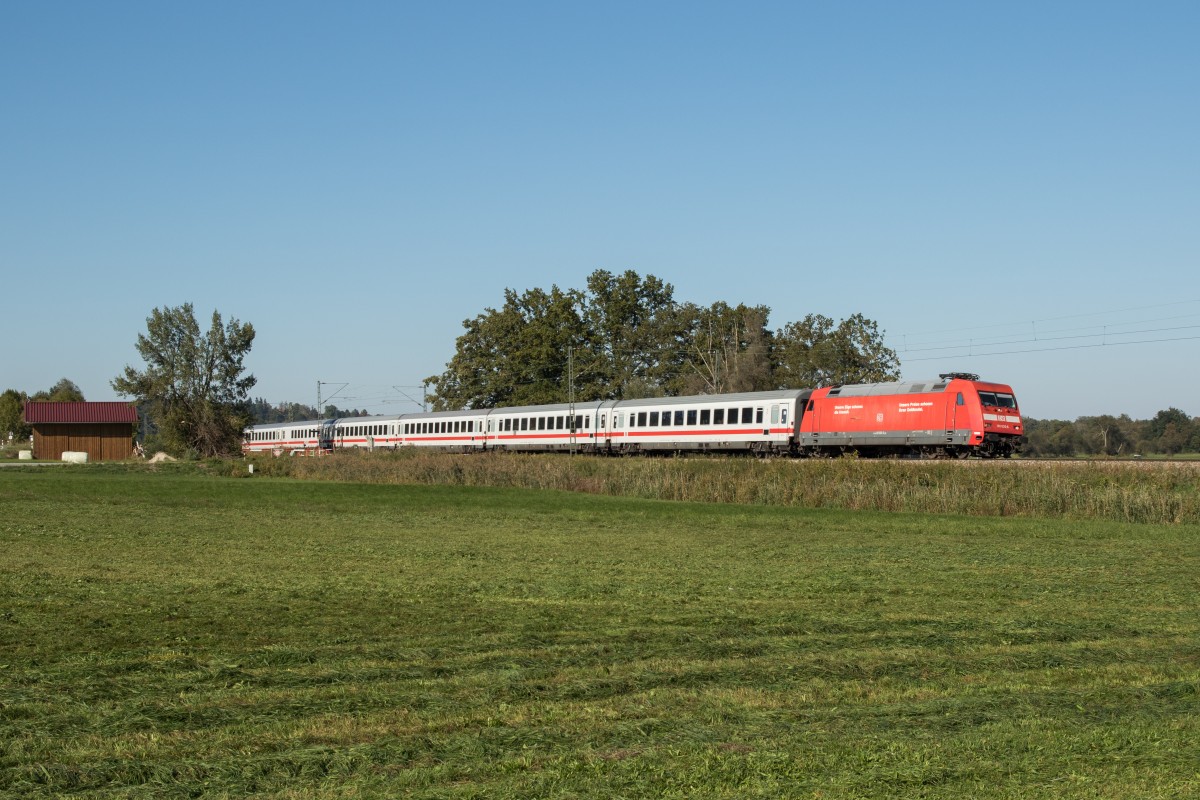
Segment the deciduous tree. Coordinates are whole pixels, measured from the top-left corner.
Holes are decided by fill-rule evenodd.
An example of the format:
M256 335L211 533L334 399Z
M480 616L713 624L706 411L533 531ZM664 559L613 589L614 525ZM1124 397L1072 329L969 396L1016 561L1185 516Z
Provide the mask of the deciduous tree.
M24 393L13 389L7 389L0 396L0 440L5 440L11 435L14 441L23 441L28 439L31 434L31 428L25 424L23 415L24 405L27 399Z
M760 391L776 388L773 355L774 335L768 327L769 308L765 306L749 307L743 304L733 307L721 300L708 307L687 306L685 312L689 316L688 369L682 377L680 394L713 394L718 393Z
M835 324L831 318L817 314L810 314L800 321L787 324L777 333L776 340L779 384L788 387L816 387L839 384L892 381L899 379L900 365L896 352L885 346L876 323L858 313Z
M568 352L584 343L581 293L573 290L563 291L555 286L549 291L532 289L520 294L510 289L505 290L505 302L499 309L487 308L485 312L463 323L465 331L457 340L455 354L441 375L428 378L434 409L476 408L560 402L564 400L568 381Z
M214 310L208 332L202 333L194 315L192 305L188 303L179 307L155 309L147 320L147 332L138 336L136 347L146 366L141 371L129 366L110 383L119 394L137 399L144 412L151 414L160 432L164 446L175 453L205 456L229 455L238 452L242 430L249 420L248 391L256 382L255 376L245 374L244 360L252 345L255 333L252 325L233 319L223 325L220 313Z
M64 377L49 389L35 393L30 399L34 401L65 402L81 402L85 400L84 394L78 385Z

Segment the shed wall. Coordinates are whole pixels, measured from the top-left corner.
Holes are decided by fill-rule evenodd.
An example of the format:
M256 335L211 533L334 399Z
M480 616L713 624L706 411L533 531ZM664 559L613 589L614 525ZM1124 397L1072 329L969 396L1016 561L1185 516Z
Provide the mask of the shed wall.
M39 424L33 426L33 443L34 457L43 460L59 460L65 451L88 452L89 461L104 460L121 460L131 458L133 454L133 429L131 423L89 424L78 423L74 424Z

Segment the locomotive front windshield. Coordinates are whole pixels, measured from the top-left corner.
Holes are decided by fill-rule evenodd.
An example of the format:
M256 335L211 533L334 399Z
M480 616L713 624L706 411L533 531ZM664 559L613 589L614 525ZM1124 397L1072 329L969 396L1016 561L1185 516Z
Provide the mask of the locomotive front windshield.
M980 391L979 396L982 405L1001 408L1017 409L1017 404L1014 395L1007 393L1003 393Z

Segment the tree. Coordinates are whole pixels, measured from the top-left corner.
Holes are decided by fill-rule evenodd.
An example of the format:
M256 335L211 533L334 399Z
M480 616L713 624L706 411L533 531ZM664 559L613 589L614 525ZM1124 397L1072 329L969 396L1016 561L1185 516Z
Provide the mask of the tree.
M774 335L768 327L769 308L765 306L746 307L743 303L733 308L721 300L706 308L687 306L684 311L690 315L687 371L680 386L680 394L713 394L718 393L760 391L776 388L773 359Z
M465 331L456 341L456 351L444 374L426 379L433 387L432 397L434 410L512 406L566 401L568 381L568 352L584 343L584 327L581 310L583 298L577 290L562 291L554 285L549 292L539 289L528 290L522 294L506 288L504 304L498 309L489 308L475 318L463 321Z
M7 389L0 396L0 440L6 441L11 436L14 441L27 441L32 432L31 428L24 423L24 405L27 399L24 393L13 389Z
M138 335L136 346L147 367L140 371L129 366L110 383L120 395L136 398L144 413L150 413L160 431L165 448L179 454L206 456L231 455L239 451L242 430L249 421L248 392L257 381L253 376L244 374L244 358L251 348L255 333L252 325L232 319L223 327L220 313L214 310L208 334L201 334L191 303L179 307L155 309L147 320L147 333Z
M52 402L81 402L85 400L82 390L72 381L64 377L48 390L41 391L33 395L30 400L41 402L47 401Z
M463 322L465 331L456 341L456 352L441 375L429 378L435 410L565 402L572 391L576 400L627 399L666 395L766 390L782 386L815 387L832 383L883 381L898 378L899 362L895 352L885 347L875 323L858 314L835 325L831 319L814 314L775 333L768 327L769 308L717 301L708 307L675 303L672 286L650 274L644 278L630 270L618 275L599 269L588 278L586 291L532 289L521 294L506 288L504 304Z
M652 275L643 278L631 269L618 276L605 270L596 270L588 278L583 313L586 329L586 349L576 383L587 397L617 399L662 395L664 386L684 370L685 360L682 356L689 330L689 318L676 306L671 285Z
M1188 444L1193 432L1193 421L1187 414L1178 408L1173 407L1159 411L1147 424L1147 444L1156 451L1168 454L1180 453Z
M835 326L832 319L818 314L809 314L802 320L785 325L776 335L778 369L777 378L778 385L792 387L817 387L838 384L877 382L898 380L900 364L896 352L885 346L875 322L858 313L842 321Z

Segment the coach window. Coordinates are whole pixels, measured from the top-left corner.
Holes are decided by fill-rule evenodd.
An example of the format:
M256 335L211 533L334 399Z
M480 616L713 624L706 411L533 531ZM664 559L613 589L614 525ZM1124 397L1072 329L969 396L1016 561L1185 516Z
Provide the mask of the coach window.
M585 429L591 429L591 420L590 415L584 418L584 425Z
M757 408L755 412L755 422L760 425L763 423L764 415L764 408Z
M649 426L653 427L658 426L659 422L659 412L655 411L653 412L649 412Z
M540 417L537 419L538 425L538 430L545 430L546 424L545 426L546 421L546 417Z
M730 425L738 424L738 408L729 408L726 423Z
M713 424L718 425L724 424L725 420L724 414L725 414L724 409L715 409L713 412Z
M704 425L709 425L710 423L711 410L707 409L701 409L700 412L700 417L699 424L703 426Z
M741 414L741 424L751 424L753 421L753 408L747 407L742 409Z
M674 413L674 426L682 426L684 423L684 410L676 410Z
M639 427L645 427L647 424L647 412L638 412L636 426Z
M692 426L697 425L697 411L694 409L689 409L687 412L687 425Z

